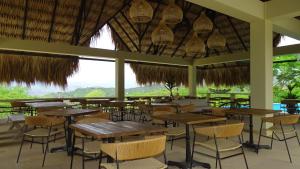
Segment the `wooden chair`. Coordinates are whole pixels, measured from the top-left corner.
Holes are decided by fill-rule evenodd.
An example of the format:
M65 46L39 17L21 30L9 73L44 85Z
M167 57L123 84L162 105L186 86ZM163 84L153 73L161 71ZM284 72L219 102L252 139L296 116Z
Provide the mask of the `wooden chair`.
M178 127L174 127L177 125L175 124L173 124L173 127L168 127L168 126L168 123L167 126L166 123L168 122L165 122L161 120L155 119L155 116L162 115L170 114L168 115L176 114L175 109L171 107L167 107L161 106L163 107L158 107L155 109L153 111L151 115L152 119L152 124L156 125L166 125L168 128L167 131L165 134L167 136L171 139L171 151L173 147L174 140L181 139L182 139L185 134L185 128Z
M300 142L295 126L298 123L300 115L280 115L282 116L267 117L262 119L259 136L258 142L258 146L259 147L261 139L261 137L263 137L271 139L271 147L272 149L273 141L273 140L280 141L284 141L288 154L290 162L292 163L291 154L290 156L289 148L287 142L287 140L294 138L297 138L297 140L300 146ZM271 123L274 125L272 127L267 129L266 131L271 131L272 133L271 137L266 135L264 135L262 134L263 128L263 124L268 123L266 122ZM259 149L260 148L257 148L257 154L259 150Z
M198 128L194 128L194 135L192 153L192 162L196 146L204 148L208 150L210 150L216 153L216 156L212 156L208 154L205 154L201 152L197 152L197 153L211 157L216 158L216 169L218 165L219 162L220 169L222 169L221 162L221 160L227 158L239 155L243 155L244 159L247 169L248 169L248 166L241 140L241 135L244 125L244 123L236 123L232 124L227 124L215 126ZM223 157L220 156L220 153L228 152L232 151L240 149L242 151L239 153ZM196 136L199 135L212 138L214 138L206 141L196 141ZM237 137L239 141L234 141L231 137ZM191 161L191 168L192 166L193 165Z
M195 111L195 105L193 104L186 104L188 105L183 105L179 107L179 112L182 113L189 113L193 111L194 109Z
M73 140L72 152L71 156L71 160L70 169L72 169L74 156L74 152L77 150L80 150L82 154L81 153L82 159L82 169L86 168L85 167L86 156L90 158L88 159L92 159L91 155L99 155L100 153L100 148L99 148L102 142L97 140L93 140L93 138L89 137L78 131L74 131ZM106 119L102 119L98 117L90 116L92 117L85 117L76 122L78 123L76 124L84 124L93 123L106 122L110 120ZM82 139L81 140L81 144L75 144L76 140L76 138ZM89 141L85 141L88 139L89 139Z
M29 127L33 127L33 129L28 131L24 133L21 143L17 159L18 164L19 160L24 142L28 142L33 143L42 144L42 150L44 155L43 158L42 166L44 166L46 155L49 148L49 142L52 142L56 140L56 135L63 133L64 133L64 131L57 128L57 126L64 125L65 121L59 118L56 118L52 117L52 118L44 116L27 116L29 117L25 117L25 128L28 129ZM38 141L33 140L38 138L42 139L41 140L40 142ZM46 144L46 148L44 150L44 144ZM43 140L46 139L46 142ZM26 139L29 138L29 140Z
M147 137L143 140L125 142L115 143L105 143L101 144L100 149L101 150L99 164L99 168L112 169L163 169L167 168L167 162L165 152L166 136L154 136L147 138ZM102 154L104 153L106 154L116 162L114 163L102 163ZM154 158L151 158L163 154L165 163L159 161Z

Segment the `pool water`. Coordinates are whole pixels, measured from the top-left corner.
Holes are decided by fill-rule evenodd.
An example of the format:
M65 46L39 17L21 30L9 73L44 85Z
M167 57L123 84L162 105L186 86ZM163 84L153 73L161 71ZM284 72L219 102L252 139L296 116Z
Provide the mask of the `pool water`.
M279 103L273 103L273 110L284 110L281 108L281 104ZM298 107L300 107L300 104L298 104Z

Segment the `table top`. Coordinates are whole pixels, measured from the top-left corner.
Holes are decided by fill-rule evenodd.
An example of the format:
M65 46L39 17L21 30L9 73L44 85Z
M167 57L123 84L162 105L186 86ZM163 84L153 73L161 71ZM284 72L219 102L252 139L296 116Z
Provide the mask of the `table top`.
M33 102L29 103L26 103L26 105L34 108L43 108L58 107L67 107L68 105L66 103L62 102Z
M110 138L123 136L127 136L139 134L146 134L157 133L166 132L167 130L166 128L159 126L157 126L141 123L130 121L123 121L119 122L102 122L98 123L82 124L72 124L71 127L72 128L86 135L92 136L99 139L102 138Z
M277 113L281 112L280 110L264 109L248 108L240 108L228 109L224 108L225 111L223 111L227 114L231 114L248 115L264 115Z
M100 110L90 109L57 109L59 110L56 110L46 111L42 113L49 116L62 116L66 117L71 116L78 116L82 115L89 114L99 111Z
M97 104L106 103L110 101L110 99L84 99L86 100L82 100L79 102L86 104Z
M40 100L29 100L17 101L15 102L24 103L28 103L41 102L45 102L45 100L44 100L38 99Z
M169 114L159 115L155 116L155 119L157 119L165 121L173 121L181 123L190 125L194 124L198 124L212 122L224 121L227 119L224 117L220 117L208 115L204 115L189 113L181 113L177 114L173 114L171 115Z

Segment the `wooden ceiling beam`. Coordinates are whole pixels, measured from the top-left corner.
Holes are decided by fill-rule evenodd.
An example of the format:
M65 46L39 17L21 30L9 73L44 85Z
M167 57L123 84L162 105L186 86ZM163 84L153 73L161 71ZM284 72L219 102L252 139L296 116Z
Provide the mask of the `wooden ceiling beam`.
M120 36L116 31L113 26L109 23L107 23L111 30L117 35L118 39L120 39L121 43L127 48L127 50L131 52L131 49L129 47Z
M114 18L114 20L125 34L130 41L136 49L138 52L139 49L137 45L130 36L121 24L117 19L118 18Z
M79 35L81 27L82 22L83 14L85 10L86 2L86 0L81 0L80 2L80 6L77 17L74 28L71 44L76 45L77 45L76 42L78 42L79 36L81 35Z
M96 29L96 31L92 33L92 36L96 34L98 30L101 30L103 26L107 23L108 23L114 18L115 18L116 15L120 13L120 11L124 10L130 3L130 1L129 1L125 3L112 15L111 15L109 19L107 19L107 21L102 24L97 28L99 29ZM84 44L88 42L90 39L91 38L86 38L88 39L84 41Z
M236 35L240 41L245 51L248 51L248 49L245 44L237 29L236 28L231 19L228 15L227 18L227 19L230 24Z
M141 32L138 32L134 26L129 20L126 16L122 10L121 12L120 12L123 17L125 18L126 22L130 25L131 29L135 32L138 37L139 37L140 33Z
M83 15L83 19L82 23L83 22L81 27L80 28L79 36L76 42L77 45L80 41L80 38L85 27L87 19L90 13L92 5L93 5L93 0L90 0L89 6L88 6L86 10L85 9Z
M26 24L27 20L28 6L28 0L24 0L24 9L23 22L22 37L22 39L25 39L26 33Z
M100 30L96 28L98 28L99 21L100 22L103 15L104 11L107 1L108 0L103 0L103 3L101 4L101 8L98 16L97 19L94 29L95 34L98 30L99 31Z
M51 38L53 30L55 20L56 16L56 12L58 4L58 0L55 0L54 3L54 7L52 12L51 23L49 31L48 40L48 42L51 42Z

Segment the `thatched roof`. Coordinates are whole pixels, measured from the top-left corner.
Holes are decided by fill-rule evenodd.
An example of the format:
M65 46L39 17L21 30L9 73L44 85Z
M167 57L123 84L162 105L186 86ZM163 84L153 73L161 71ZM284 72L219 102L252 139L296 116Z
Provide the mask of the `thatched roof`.
M11 82L24 83L28 85L34 84L36 82L41 82L47 84L52 84L64 87L66 87L67 83L67 77L71 76L75 72L78 70L78 57L60 58L56 57L34 56L20 57L19 55L9 54L0 54L0 83L10 84Z
M183 0L177 0L176 3L182 7L184 15L183 22L171 27L175 35L175 41L172 45L164 46L156 46L151 43L151 34L153 30L157 25L162 17L161 14L164 7L168 4L168 0L148 0L151 4L154 10L154 16L152 20L149 24L138 25L133 23L127 14L132 0L116 0L112 1L104 0L0 0L0 38L13 38L46 41L52 43L65 43L73 45L88 46L90 41L101 35L101 29L106 23L112 31L114 41L118 49L133 52L138 52L158 55L158 57L170 57L170 59L176 57L189 58L209 57L249 50L250 46L250 32L249 23L228 16L190 3ZM190 56L185 54L184 49L185 44L192 34L192 24L204 9L207 15L212 19L216 28L226 37L227 43L225 48L221 50L207 50L207 54ZM201 72L208 75L213 82L219 83L217 77L213 75L211 67L206 73ZM58 84L54 77L42 82L48 83L52 82ZM0 82L8 82L16 79L11 72L11 79L4 80L4 78ZM274 33L274 41L278 41L281 37ZM245 80L241 81L233 79L235 82L230 83L241 83L248 82ZM201 37L206 40L209 34L206 34ZM36 78L30 77L30 79L41 80L40 78ZM165 71L173 72L177 70L174 69ZM73 65L73 60L68 64ZM63 73L67 76L71 73ZM225 68L230 70L229 65ZM181 81L181 83L186 83L186 81ZM233 66L239 66L237 63ZM140 79L138 73L137 78ZM205 80L209 83L209 79ZM24 82L31 82L28 80Z
M197 85L213 85L217 86L224 85L229 86L249 84L250 80L249 65L244 63L239 63L239 65L233 64L228 65L221 64L217 65L213 65L200 68L197 68ZM188 86L188 71L187 67L179 66L174 67L174 66L159 65L155 65L131 63L130 65L136 75L137 81L140 84L145 85L155 83L165 83L166 81L170 81L175 82L176 85L183 85Z

